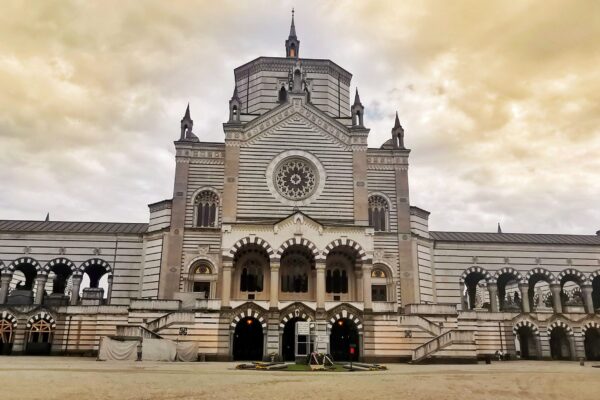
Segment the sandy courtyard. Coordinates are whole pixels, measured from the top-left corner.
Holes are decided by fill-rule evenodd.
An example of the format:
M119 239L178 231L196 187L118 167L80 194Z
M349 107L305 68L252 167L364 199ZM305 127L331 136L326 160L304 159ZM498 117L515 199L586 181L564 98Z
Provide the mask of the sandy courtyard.
M502 399L600 399L600 368L592 368L589 362L584 368L575 362L507 362L488 365L435 365L415 366L403 364L391 364L388 371L341 373L315 372L235 371L232 363L98 362L92 359L51 357L42 358L22 357L0 357L0 382L2 386L2 400L17 399L120 399L297 399L427 399L438 400L459 399L463 400Z

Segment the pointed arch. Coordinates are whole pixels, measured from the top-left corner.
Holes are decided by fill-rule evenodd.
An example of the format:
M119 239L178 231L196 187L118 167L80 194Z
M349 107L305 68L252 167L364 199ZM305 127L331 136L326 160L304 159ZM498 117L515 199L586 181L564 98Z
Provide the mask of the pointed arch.
M11 324L13 331L17 328L17 326L18 322L16 317L14 315L7 311L2 311L2 313L0 315L0 320L4 320L9 322Z
M588 321L583 325L581 329L583 337L584 336L585 336L587 330L590 329L598 329L600 332L600 323L596 321Z
M357 309L353 307L348 304L341 304L328 312L328 327L331 331L333 324L342 319L347 319L353 321L359 333L362 333L363 329L363 323L361 319L361 312Z
M545 281L549 284L554 284L558 283L558 281L553 273L546 269L542 268L535 268L533 269L528 271L526 275L522 279L521 283L528 284L533 277L537 275L546 277Z
M342 246L347 246L353 249L357 253L357 258L364 261L368 259L367 255L365 251L361 245L355 241L351 239L335 239L326 246L323 252L324 258L328 257L327 256L334 248Z
M528 320L521 320L517 322L514 325L512 330L514 335L517 335L518 331L521 327L525 327L530 329L534 335L535 335L539 336L540 332L538 326L532 322Z
M43 311L30 317L28 320L26 325L27 329L31 328L33 324L40 321L44 321L48 323L51 327L53 329L57 328L56 327L56 322L53 316L47 312Z
M280 315L280 320L279 326L282 330L288 321L295 318L299 318L305 321L310 322L315 321L315 316L314 312L307 307L301 303L297 302L290 305L283 309Z
M268 319L266 311L253 304L245 303L237 308L234 312L234 316L230 323L230 329L234 330L239 322L245 318L253 318L259 321L263 329L267 329L267 323Z
M238 251L244 246L250 244L255 244L263 248L267 253L270 259L275 259L276 255L271 245L265 240L257 236L251 237L248 236L238 240L234 245L233 245L225 256L234 257Z
M547 332L548 336L550 336L552 331L556 328L563 328L567 334L567 335L572 336L574 335L572 328L565 322L560 320L556 320L550 324L547 328Z

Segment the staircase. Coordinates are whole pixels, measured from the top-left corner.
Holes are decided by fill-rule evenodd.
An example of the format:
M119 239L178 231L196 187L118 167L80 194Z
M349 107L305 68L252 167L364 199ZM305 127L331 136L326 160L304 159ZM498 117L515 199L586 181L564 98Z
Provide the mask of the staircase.
M156 332L173 324L193 324L195 321L195 312L172 312L151 321L146 324L148 330Z
M412 363L417 363L431 357L436 353L446 348L453 347L451 354L447 354L449 358L476 358L475 342L474 331L462 330L451 330L440 334L431 340L414 349L412 353Z
M123 338L155 338L162 339L162 336L153 331L148 329L141 325L116 325L116 336Z
M398 315L398 326L415 326L420 328L425 331L434 336L438 336L442 334L442 329L440 325L436 324L425 318L417 315Z

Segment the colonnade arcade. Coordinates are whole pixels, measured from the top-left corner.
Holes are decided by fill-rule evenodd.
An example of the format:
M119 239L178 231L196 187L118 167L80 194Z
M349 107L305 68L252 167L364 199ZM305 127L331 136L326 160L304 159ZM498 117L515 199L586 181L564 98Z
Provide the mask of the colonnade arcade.
M576 348L577 335L567 321L557 319L547 325L545 332L540 330L536 324L527 320L521 320L514 324L513 329L513 333L515 337L515 346L521 357L525 359L533 359L550 358L558 360L575 360L577 355ZM600 323L592 320L582 324L581 331L581 336L583 340L583 348L586 360L595 361L600 361Z
M16 305L41 304L55 306L79 304L81 294L81 300L99 304L105 302L109 304L113 278L112 269L106 261L98 258L89 259L78 266L65 257L56 258L43 265L31 257L23 257L15 260L6 266L0 260L0 304L12 304Z
M535 268L523 273L509 267L501 269L493 275L481 267L476 266L466 269L460 279L460 286L462 297L462 310L485 310L493 312L522 312L585 313L592 314L600 308L600 270L588 275L572 268L566 269L555 274L543 268Z
M280 301L303 301L316 303L316 309L325 310L325 302L363 302L365 309L372 309L372 287L371 282L373 270L372 260L368 258L360 245L351 240L337 240L330 243L321 251L308 239L298 238L286 240L276 251L260 237L240 239L223 258L222 301L222 307L229 307L231 300L258 300L269 301L271 308L277 308ZM376 278L387 284L392 274L383 266L378 268Z

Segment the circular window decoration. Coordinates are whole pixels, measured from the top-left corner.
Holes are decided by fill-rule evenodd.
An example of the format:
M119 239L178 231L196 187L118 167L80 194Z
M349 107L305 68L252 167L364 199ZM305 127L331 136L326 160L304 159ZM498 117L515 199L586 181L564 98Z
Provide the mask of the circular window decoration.
M291 150L280 154L272 160L267 169L267 185L274 196L279 199L282 203L293 206L302 206L308 204L320 194L324 186L325 180L325 171L318 159L308 152L297 150Z
M312 164L306 160L299 158L288 158L279 164L274 174L275 186L282 196L291 200L301 200L307 198L313 193L317 186L318 180L318 176L316 170Z

